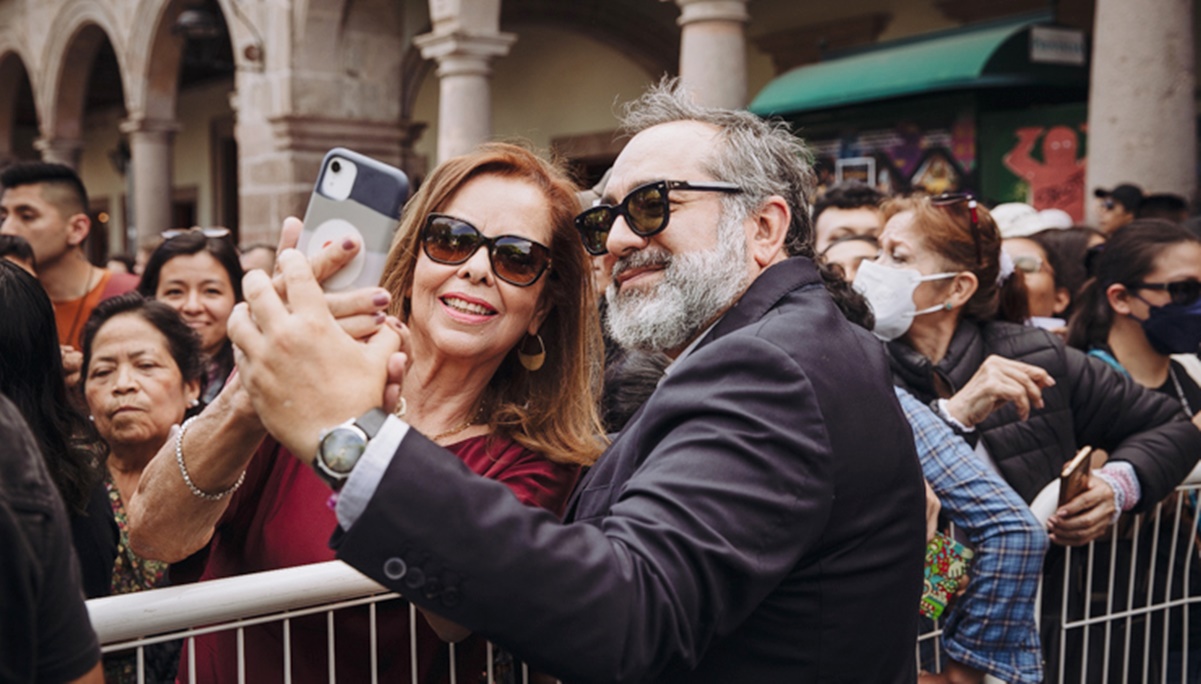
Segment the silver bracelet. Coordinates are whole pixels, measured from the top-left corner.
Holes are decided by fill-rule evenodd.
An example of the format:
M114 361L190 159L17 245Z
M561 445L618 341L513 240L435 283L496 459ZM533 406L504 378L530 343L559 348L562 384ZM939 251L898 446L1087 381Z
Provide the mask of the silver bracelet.
M185 421L180 427L175 439L175 451L177 463L183 480L194 496L209 501L218 501L225 498L235 492L244 482L246 471L244 470L235 483L226 489L218 493L212 493L206 492L195 485L188 472L184 462L182 444L184 435L188 427L199 416L193 416Z

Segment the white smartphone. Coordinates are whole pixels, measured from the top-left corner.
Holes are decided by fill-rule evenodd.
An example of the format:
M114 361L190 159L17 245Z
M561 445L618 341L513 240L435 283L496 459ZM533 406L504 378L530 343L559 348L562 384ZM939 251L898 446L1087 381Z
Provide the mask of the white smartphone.
M311 259L332 243L352 237L360 241L363 247L353 260L322 284L326 291L338 291L378 285L386 263L386 258L399 222L400 211L409 195L409 183L404 171L344 148L334 148L325 155L304 218L304 228L297 247Z

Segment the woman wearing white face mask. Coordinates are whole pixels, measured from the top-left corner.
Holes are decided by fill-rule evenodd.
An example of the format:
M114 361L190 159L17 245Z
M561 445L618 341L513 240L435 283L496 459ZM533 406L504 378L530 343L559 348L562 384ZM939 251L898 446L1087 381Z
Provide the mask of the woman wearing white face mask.
M1029 503L1051 481L1080 446L1090 445L1110 452L1110 460L1091 480L1090 489L1056 511L1048 523L1053 542L1078 546L1098 537L1111 525L1119 510L1146 510L1172 491L1195 464L1201 437L1170 398L1150 393L1104 364L1064 345L1046 332L1006 321L1023 321L1025 294L1011 264L1003 265L999 231L987 211L966 195L896 200L885 205L886 226L880 237L881 257L861 265L854 284L871 302L877 318L876 334L887 340L896 383L932 405L988 457L1005 480Z
M1097 359L1090 358L1045 331L1015 323L1026 318L1023 279L1002 256L998 229L987 211L966 195L891 201L884 207L887 224L880 237L881 253L877 261L861 263L854 285L870 301L877 319L875 334L886 340L896 384L931 405L976 448L1027 503L1058 477L1063 465L1083 444L1109 450L1111 460L1090 479L1089 489L1058 509L1048 522L1051 540L1062 545L1079 545L1100 537L1112 524L1119 510L1146 510L1171 492L1191 469L1201 444L1201 433L1187 422L1172 398L1149 392ZM960 665L933 681L980 681L983 673Z

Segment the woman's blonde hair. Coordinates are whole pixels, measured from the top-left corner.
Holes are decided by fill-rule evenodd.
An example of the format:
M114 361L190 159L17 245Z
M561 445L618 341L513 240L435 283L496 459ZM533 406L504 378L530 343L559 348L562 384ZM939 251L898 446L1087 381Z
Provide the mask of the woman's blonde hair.
M598 413L602 357L598 312L591 283L590 266L573 222L579 208L575 185L562 169L523 147L506 143L488 143L465 155L450 159L436 167L403 210L399 229L389 254L381 285L393 295L392 313L408 323L415 267L421 251L420 238L428 214L442 211L462 187L479 176L495 176L529 183L542 191L552 223L551 264L541 296L550 309L540 330L546 354L545 364L536 372L527 371L517 360L517 344L507 355L491 379L480 404L491 429L556 462L592 464L603 448L603 432Z

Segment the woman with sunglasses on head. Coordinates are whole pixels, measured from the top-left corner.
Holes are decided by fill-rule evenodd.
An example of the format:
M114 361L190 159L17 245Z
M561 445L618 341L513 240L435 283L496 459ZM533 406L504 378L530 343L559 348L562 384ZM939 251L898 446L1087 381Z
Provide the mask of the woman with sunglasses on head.
M854 284L870 301L876 316L875 333L887 341L896 383L933 407L953 427L966 437L1028 504L1047 485L1058 480L1062 468L1080 446L1090 445L1110 451L1111 461L1095 473L1086 492L1057 510L1048 522L1052 541L1062 545L1080 545L1097 538L1109 528L1119 510L1146 510L1171 492L1190 470L1201 449L1201 432L1184 420L1173 400L1144 390L1102 363L1068 347L1045 331L1022 325L1026 300L1021 275L1003 263L999 232L989 213L966 195L894 200L884 206L887 223L881 235L881 255L875 262L862 262Z
M887 223L881 237L881 257L862 264L854 285L869 299L877 316L875 333L887 341L897 383L931 404L954 426L982 446L1001 475L1028 502L1055 479L1079 446L1089 445L1109 451L1111 459L1083 496L1061 508L1048 522L1053 542L1076 546L1096 538L1108 528L1117 510L1147 510L1171 491L1191 469L1201 448L1201 433L1185 421L1171 399L1145 391L1104 364L1064 345L1045 332L1019 323L1025 318L1022 275L1003 262L999 233L987 211L966 197L895 200L885 205Z
M232 345L226 335L226 322L236 303L242 301L241 281L243 273L236 248L229 238L230 232L224 227L165 231L165 241L156 248L147 261L138 290L143 296L161 301L180 313L183 318L202 338L202 351L207 358L206 377L200 400L207 404L220 392L233 368L234 362Z
M521 147L494 143L439 165L405 208L380 288L327 296L344 327L365 340L383 324L385 306L406 324L408 364L395 412L477 474L505 483L522 502L561 514L582 466L594 460L603 447L597 409L601 349L588 263L572 223L578 204L573 185L562 172ZM133 537L141 553L175 562L203 550L203 580L334 559L327 543L337 524L328 499L335 472L319 475L282 450L265 433L236 374L218 397L149 468L134 506ZM379 606L380 679L410 681L408 607L399 602ZM337 613L337 674L340 681L371 681L367 609ZM328 678L326 617L292 620L293 680L322 681ZM418 682L445 681L449 656L430 625L446 640L462 640L467 632L430 614L418 622ZM282 670L279 625L246 628L247 681L278 681ZM232 632L196 638L198 681L236 681L236 635ZM411 576L426 575L423 590L453 599L455 577L414 550L399 550ZM458 673L479 673L485 668L483 641L473 637L455 648Z

